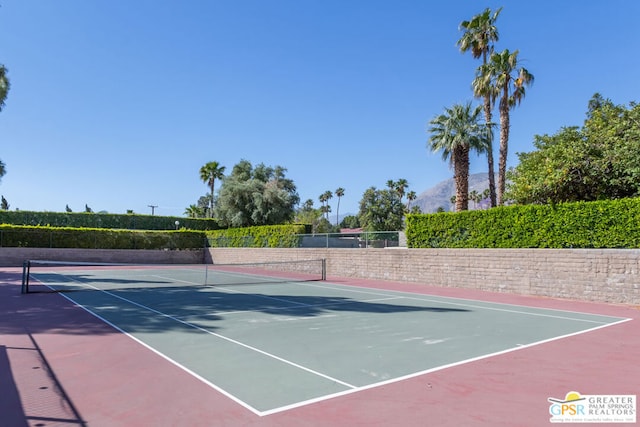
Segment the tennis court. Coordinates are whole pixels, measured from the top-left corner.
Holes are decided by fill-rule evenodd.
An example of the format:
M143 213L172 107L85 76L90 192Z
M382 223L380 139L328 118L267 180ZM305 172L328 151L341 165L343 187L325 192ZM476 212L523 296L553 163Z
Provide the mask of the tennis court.
M15 425L302 425L538 425L549 420L547 398L569 392L627 394L637 392L639 338L635 324L639 310L626 307L493 294L398 283L327 278L322 262L307 260L293 265L155 266L32 265L30 269L27 295L21 269L0 269L0 377L4 399L0 399L0 411L21 421Z
M403 291L349 286L324 280L322 265L310 260L300 263L306 271L299 266L283 274L280 264L265 270L265 266L202 266L156 267L42 265L30 270L30 292L54 291L167 360L182 370L258 416L265 416L399 382L430 373L628 322L629 318L580 312L412 293Z

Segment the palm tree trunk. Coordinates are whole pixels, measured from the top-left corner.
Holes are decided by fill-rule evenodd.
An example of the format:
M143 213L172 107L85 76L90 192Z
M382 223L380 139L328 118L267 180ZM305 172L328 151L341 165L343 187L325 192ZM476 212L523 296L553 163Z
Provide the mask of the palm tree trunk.
M211 193L210 208L209 217L212 218L213 218L214 200L214 187L215 181L212 177L211 182Z
M455 208L457 212L468 210L468 186L469 164L469 145L461 145L454 148L454 180L456 187L456 202Z
M493 134L491 131L487 149L487 156L489 181L490 203L491 207L495 207L497 205L496 200L496 196L495 173L494 168L493 145ZM491 121L492 117L491 108L490 96L484 96L484 109L485 119L487 127L491 126Z
M504 196L506 180L506 168L508 149L508 145L510 122L509 113L508 90L508 86L505 86L505 92L501 98L499 107L500 113L500 138L499 161L498 184L498 195L497 202L499 206L504 205Z

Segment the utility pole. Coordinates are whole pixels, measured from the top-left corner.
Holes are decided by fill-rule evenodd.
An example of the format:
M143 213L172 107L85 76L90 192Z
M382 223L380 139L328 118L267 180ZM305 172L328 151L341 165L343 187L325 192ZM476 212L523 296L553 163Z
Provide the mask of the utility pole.
M156 208L159 206L155 205L148 205L148 208L149 206L152 210L152 216L154 215L155 209Z

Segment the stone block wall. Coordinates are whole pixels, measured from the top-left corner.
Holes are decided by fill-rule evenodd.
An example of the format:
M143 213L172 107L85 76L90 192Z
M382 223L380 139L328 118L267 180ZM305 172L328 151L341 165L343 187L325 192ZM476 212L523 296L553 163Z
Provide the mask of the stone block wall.
M324 248L277 249L273 248L213 248L188 251L17 248L0 248L0 266L21 266L25 259L152 264L161 263L197 264L202 262L235 263L317 259L326 258L328 278L339 277L411 282L433 286L465 288L516 294L624 304L640 306L640 249L444 249L368 248L364 249Z
M311 248L302 249L210 248L205 257L209 262L223 263L297 260L325 258L327 262L327 276L412 282L435 286L468 288L488 291L571 299L640 305L640 250L596 249L407 249L403 248L367 249Z

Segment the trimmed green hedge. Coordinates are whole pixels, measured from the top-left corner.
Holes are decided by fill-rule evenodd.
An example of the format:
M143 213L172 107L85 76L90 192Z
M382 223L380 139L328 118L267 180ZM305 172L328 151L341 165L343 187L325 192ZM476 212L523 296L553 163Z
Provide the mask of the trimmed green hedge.
M640 248L640 198L588 202L582 202L553 205L524 205L500 207L482 211L467 211L458 213L412 214L407 216L406 234L408 246L414 248Z
M200 249L205 246L205 233L201 231L180 230L176 231L144 231L89 228L54 227L0 225L0 247L34 247L57 248L110 249Z
M310 226L302 224L291 224L289 225L259 226L210 231L207 234L209 245L213 247L298 247L300 235L310 232Z
M177 220L179 223L178 228L184 228L192 230L212 230L221 229L215 219L200 219L151 215L127 214L92 213L68 213L48 212L12 211L0 210L0 224L39 226L65 227L88 228L128 229L141 230L175 230Z

